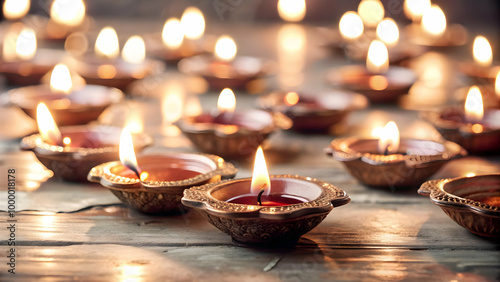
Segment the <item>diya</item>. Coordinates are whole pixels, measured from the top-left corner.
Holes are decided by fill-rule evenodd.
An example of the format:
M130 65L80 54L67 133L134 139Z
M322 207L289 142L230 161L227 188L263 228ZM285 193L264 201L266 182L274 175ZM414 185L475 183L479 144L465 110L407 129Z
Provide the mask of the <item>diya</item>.
M500 174L491 174L489 175L480 175L469 177L462 177L451 179L432 180L423 184L418 191L419 195L430 196L431 201L438 206L452 219L461 226L478 235L488 237L500 237Z
M277 91L261 97L257 100L259 107L265 110L282 113L292 120L293 124L291 128L300 132L326 132L334 125L342 121L350 112L368 107L368 101L363 95L340 90L336 90L315 95L305 93Z
M150 214L167 213L179 213L185 210L181 203L181 199L184 190L191 187L219 181L223 179L233 178L238 170L231 164L226 162L221 158L215 155L184 153L165 153L154 155L143 155L136 158L129 130L123 129L120 144L120 161L108 162L92 168L88 175L88 181L99 183L107 188L124 203L139 211Z
M316 179L292 175L269 175L261 147L256 154L253 178L240 179L224 181L191 188L184 191L183 204L195 209L203 215L210 223L223 232L229 234L235 244L244 246L273 247L293 246L301 236L316 227L328 214L333 208L349 203L350 199L344 191L332 185Z
M324 151L335 159L342 162L352 175L361 182L370 186L397 188L419 185L426 179L439 170L446 162L467 155L466 151L458 145L449 141L438 142L428 140L400 139L398 128L394 122L389 122L384 129L380 139L364 139L352 137L335 139Z
M469 77L479 80L479 82L484 83L484 81L490 82L490 83L495 81L495 79L500 72L500 66L492 66L493 59L493 55L491 46L488 40L483 36L477 36L474 40L472 52L474 61L470 62L464 62L460 63L460 72Z

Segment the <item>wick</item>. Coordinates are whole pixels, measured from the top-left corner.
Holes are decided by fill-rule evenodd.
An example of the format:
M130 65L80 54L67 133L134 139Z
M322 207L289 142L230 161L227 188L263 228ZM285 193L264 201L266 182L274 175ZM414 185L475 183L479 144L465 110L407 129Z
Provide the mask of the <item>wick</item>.
M390 144L389 146L388 144L384 151L384 155L387 156L389 153Z
M139 169L134 166L127 166L127 168L128 168L134 172L139 179L139 180L141 179Z
M262 206L261 198L263 193L264 193L264 189L261 189L261 190L258 195L257 197L257 201L259 206Z

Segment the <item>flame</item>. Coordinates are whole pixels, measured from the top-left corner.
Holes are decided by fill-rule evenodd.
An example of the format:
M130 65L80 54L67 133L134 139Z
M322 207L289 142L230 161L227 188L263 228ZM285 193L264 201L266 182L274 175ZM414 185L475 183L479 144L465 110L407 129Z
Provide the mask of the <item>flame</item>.
M16 53L17 57L23 60L31 60L35 56L37 48L37 40L36 35L34 30L30 28L23 28L23 29L17 38L16 43Z
M69 137L64 137L63 139L63 143L66 147L71 145L71 138Z
M82 0L54 0L54 1L51 7L50 14L51 19L60 24L70 26L76 26L80 25L83 21L85 17L86 9L85 5Z
M62 141L63 140L60 132L50 112L45 103L39 103L37 107L37 113L36 111L37 119L37 123L39 131L43 141L52 144L61 146L63 144Z
M492 54L492 49L490 44L488 40L483 36L477 36L474 40L473 47L473 53L474 61L478 64L482 66L487 67L491 66L492 62L493 55Z
M500 70L499 70L496 76L495 83L495 92L500 99Z
M357 13L352 11L347 11L341 18L339 22L339 30L341 35L344 39L351 40L359 38L364 32L364 27L363 22L360 17Z
M131 107L129 112L128 113L125 124L125 127L127 127L131 133L135 133L135 134L143 132L144 128L143 123L143 119L142 112L141 108L140 108L136 106L135 107Z
M145 58L146 52L145 43L141 36L135 35L131 37L130 37L125 44L122 51L122 56L123 60L132 63L138 64L143 62Z
M374 73L385 73L388 69L389 65L388 52L387 48L384 43L378 40L373 40L370 45L368 51L366 63L367 68L369 72Z
M297 87L303 83L304 78L305 56L307 41L307 35L303 26L298 24L286 24L279 28L277 39L278 61L279 66L278 79L282 87L290 89Z
M135 172L138 177L141 174L138 165L134 149L133 141L131 133L129 127L124 127L121 134L120 138L119 151L119 157L122 164L126 167Z
M198 8L194 7L189 7L185 9L185 10L181 18L180 22L182 26L182 30L184 31L184 35L189 39L194 40L201 38L203 36L205 29L205 20L202 12Z
M369 27L375 27L379 22L383 20L385 13L384 7L382 3L378 0L362 0L358 7L358 13L362 20L365 25Z
M376 33L378 38L388 46L393 46L397 44L399 40L399 31L398 27L396 23L393 19L389 18L386 18L377 25Z
M28 12L30 8L30 0L5 0L4 4L3 5L3 14L7 20L16 20L21 18L25 16Z
M251 194L257 194L263 189L265 189L265 193L267 196L270 192L271 187L269 175L263 151L261 146L259 146L256 152L253 172L251 184Z
M221 92L218 99L217 106L218 109L220 113L224 112L233 113L235 109L236 103L236 101L234 93L231 89L227 88L224 88Z
M236 44L232 38L228 36L222 36L218 38L218 39L215 46L215 56L219 59L223 61L232 61L236 55L237 51L237 47Z
M469 122L478 123L483 119L484 111L483 106L483 102L481 93L478 87L476 86L472 86L469 90L465 103L465 116L466 118Z
M117 33L112 27L108 26L101 30L96 40L95 45L95 54L98 56L110 59L114 59L118 57L119 53L119 43Z
M183 109L184 103L183 99L184 95L184 89L181 84L174 84L169 85L162 98L162 111L164 122L169 125L175 122L181 118L183 114Z
M162 32L162 39L164 44L169 48L174 49L179 48L182 44L184 38L184 34L183 27L180 21L176 18L169 18L165 23Z
M54 68L51 75L50 81L50 85L51 91L56 92L62 92L67 94L70 93L73 85L71 75L69 70L67 66L63 64L59 64L54 67Z
M280 18L286 21L291 22L298 22L302 20L305 16L306 12L306 5L305 0L279 0L277 6L278 11Z
M404 5L404 12L406 16L414 21L418 21L421 19L424 12L426 10L431 7L431 1L429 0L405 0Z
M291 106L296 105L299 101L299 95L295 92L289 92L285 94L284 98L284 102L286 105L287 106Z
M425 10L422 16L421 26L424 31L430 35L436 37L443 35L446 29L446 18L444 13L439 6L433 4L431 7Z
M400 141L400 137L398 128L395 122L391 121L385 125L385 127L379 133L378 149L380 153L385 153L387 150L387 153L396 153L398 150Z

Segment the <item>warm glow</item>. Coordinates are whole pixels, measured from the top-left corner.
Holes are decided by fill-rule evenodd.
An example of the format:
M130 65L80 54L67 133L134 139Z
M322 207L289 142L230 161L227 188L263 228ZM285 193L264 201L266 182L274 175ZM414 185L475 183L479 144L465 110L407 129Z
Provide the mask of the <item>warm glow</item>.
M500 69L496 76L495 83L495 91L496 95L500 98Z
M131 106L126 119L125 123L125 127L127 127L131 133L135 133L135 134L143 132L144 129L143 122L142 110L136 105L137 106Z
M468 121L474 123L479 123L483 118L484 112L482 94L477 86L472 86L469 90L465 103L465 116Z
M183 111L184 101L183 102L184 91L181 87L176 85L172 85L165 93L162 99L162 110L164 122L168 125L173 123L180 119L183 115Z
M117 72L115 66L110 64L103 64L105 65L100 65L97 70L97 75L98 73L99 78L106 79L111 79L115 77Z
M370 27L374 27L384 18L385 12L383 5L379 0L362 0L358 7L358 13L362 20L365 25Z
M357 13L352 11L347 11L341 18L339 22L339 29L341 36L345 39L350 40L358 38L362 35L364 31L364 27L363 22Z
M291 89L298 87L303 83L304 79L305 56L307 43L307 34L304 26L297 24L287 24L280 27L277 36L277 43L278 65L279 69L278 74L278 80L282 88Z
M145 58L146 52L145 43L141 36L136 35L131 37L130 37L125 44L122 51L122 56L123 60L132 63L138 64L142 62Z
M369 47L367 57L366 65L369 72L374 73L385 73L388 69L389 65L388 52L387 48L384 43L378 40L373 40Z
M302 20L305 16L306 12L306 5L305 0L279 0L278 3L277 7L280 18L286 21L293 22L298 22Z
M24 28L21 32L17 38L16 45L16 53L17 57L23 60L31 60L35 56L37 48L37 40L36 35L34 30L30 28Z
M231 113L235 111L236 101L235 96L232 90L228 88L224 88L221 92L218 99L217 106L218 110L221 114L223 112L227 112Z
M377 25L376 33L378 38L388 46L393 46L397 44L399 40L399 31L398 27L396 23L393 19L389 18L386 18Z
M122 164L128 168L132 170L138 175L140 174L135 153L134 148L132 136L129 128L125 127L122 131L120 138L119 151L119 157Z
M429 0L405 0L404 5L404 11L406 16L414 21L418 21L421 19L424 12L426 10L431 7L431 1Z
M119 53L119 43L117 34L115 30L111 27L107 26L101 30L96 40L95 45L95 54L98 56L110 59L114 59L118 57Z
M60 24L71 26L78 26L83 22L85 15L86 8L82 0L54 0L54 1L51 7L50 14L51 19Z
M38 129L43 141L52 144L58 145L62 145L62 137L60 132L47 106L43 103L39 103L37 107L37 113L36 111Z
M292 106L298 103L299 101L299 95L295 92L289 92L285 94L284 99L284 103L288 106Z
M387 88L388 86L388 81L386 77L382 75L374 75L369 78L369 85L371 89L378 90L383 90Z
M71 144L71 138L69 137L64 137L63 140L63 144L66 146L70 146Z
M50 81L50 85L51 91L56 92L62 92L67 94L71 92L72 86L72 80L70 72L67 66L63 64L59 64L54 67L54 68L51 75Z
M492 62L493 55L492 54L492 49L490 44L488 40L483 36L477 36L474 40L473 47L473 53L474 61L478 64L482 66L487 67L491 66Z
M269 175L263 151L261 146L259 146L256 152L253 172L251 184L251 194L257 194L263 189L265 190L264 194L269 195L271 187Z
M199 39L203 36L205 28L205 20L202 12L198 8L194 7L189 7L185 9L185 10L181 18L180 22L182 26L182 29L186 37L187 38L193 40Z
M182 44L184 38L184 34L183 27L180 21L176 18L169 18L165 23L162 32L162 39L164 44L169 48L174 49L179 48Z
M431 35L436 37L441 36L445 32L446 28L446 18L444 13L439 6L433 5L424 11L422 18L421 25L423 30L427 33Z
M199 99L198 96L190 96L186 101L185 107L184 111L186 116L190 116L191 117L196 116L201 114L203 110Z
M219 59L223 61L232 61L236 55L237 51L237 47L236 44L232 38L228 36L222 36L218 38L218 39L215 46L215 56Z
M398 150L400 141L400 137L398 128L395 122L391 121L389 122L388 122L380 133L379 137L378 146L379 153L396 153Z
M7 20L16 20L21 18L25 16L28 12L30 8L30 0L5 0L4 4L3 5L3 14Z
M467 172L466 174L465 172L465 177L472 177L476 176L476 173L472 172Z

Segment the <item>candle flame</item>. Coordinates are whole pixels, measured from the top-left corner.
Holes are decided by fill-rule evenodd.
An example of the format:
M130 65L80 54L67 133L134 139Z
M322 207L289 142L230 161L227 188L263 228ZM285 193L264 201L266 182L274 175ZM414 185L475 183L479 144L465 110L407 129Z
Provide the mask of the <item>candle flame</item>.
M298 93L294 92L289 92L285 94L284 98L284 102L286 106L291 106L296 105L299 101L299 97Z
M67 94L70 93L73 85L71 75L69 70L67 66L63 64L59 64L54 67L50 79L50 85L51 91L56 92L62 92Z
M436 37L443 35L446 29L446 18L444 13L439 6L433 4L431 7L425 10L422 16L421 26L424 31L430 35Z
M499 70L496 76L495 83L495 91L496 95L500 98L500 70Z
M76 26L80 25L83 21L85 17L86 7L82 0L54 0L54 1L51 7L50 14L51 19L60 24L70 26Z
M369 27L375 27L379 22L383 20L385 13L384 7L382 3L378 0L362 0L358 7L358 13L362 20L365 25Z
M376 33L378 38L388 46L393 46L397 44L399 40L399 31L398 27L396 23L393 19L389 18L386 18L377 25Z
M21 18L25 16L28 12L30 8L30 0L5 0L4 4L3 5L3 14L7 20L16 20Z
M112 27L108 26L101 30L96 40L95 45L95 55L109 59L114 59L118 57L119 53L119 43L117 33Z
M122 56L123 60L131 63L138 64L143 62L145 58L146 52L145 43L141 36L135 35L131 37L130 37L125 44L122 51Z
M202 12L198 8L194 7L189 7L185 9L185 10L181 18L180 22L186 38L193 40L199 39L203 36L205 29L205 20Z
M269 195L271 187L269 175L263 151L261 146L259 146L256 152L253 172L251 184L251 194L257 194L263 189L265 190L264 194Z
M380 153L395 153L399 150L400 137L398 127L394 121L389 121L385 126L379 133L378 149Z
M278 13L281 19L290 22L297 22L301 21L305 17L306 11L306 5L305 0L279 0L277 5Z
M183 27L180 21L176 18L169 18L165 23L162 32L162 39L164 44L169 48L174 49L179 48L182 44L184 38L184 34Z
M414 21L420 21L425 10L427 10L431 5L431 1L429 0L405 0L404 5L404 12L407 17L408 18Z
M483 36L480 35L475 37L473 45L473 54L474 60L477 64L482 66L487 67L491 66L492 62L493 55L492 54L492 49L490 44L488 40Z
M352 11L347 11L341 18L339 22L339 30L342 37L347 40L351 40L359 38L364 32L364 28L363 21L357 13Z
M121 134L120 138L119 151L119 157L122 164L126 167L135 172L138 177L141 174L138 165L136 155L134 149L133 141L131 133L129 127L124 127Z
M45 103L39 103L37 107L37 113L36 111L38 129L43 141L51 144L60 146L64 143L60 132L50 112Z
M233 39L231 37L227 36L222 36L218 38L218 39L215 46L215 56L219 59L223 61L232 61L236 55L237 51L237 46Z
M484 112L482 94L477 86L472 86L469 90L465 103L465 117L469 122L478 123L483 119Z
M36 35L34 30L26 27L22 30L17 38L16 43L16 56L22 60L31 60L35 56L37 48L37 40Z
M384 43L378 40L373 40L370 45L368 51L366 63L367 68L369 72L374 73L384 73L388 70L389 66L388 52L387 48Z
M229 113L233 113L235 109L236 103L236 101L234 93L231 89L227 88L224 88L221 92L218 99L217 106L218 109L220 113L225 112Z

